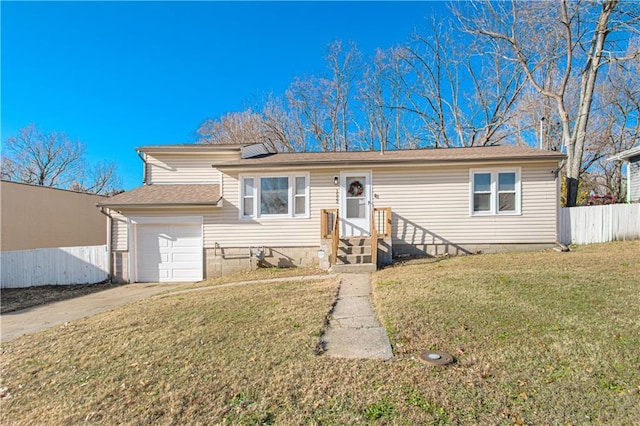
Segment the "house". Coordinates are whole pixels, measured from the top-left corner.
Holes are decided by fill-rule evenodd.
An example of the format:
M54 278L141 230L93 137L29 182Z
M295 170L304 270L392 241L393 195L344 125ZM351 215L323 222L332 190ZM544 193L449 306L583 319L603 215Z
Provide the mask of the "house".
M192 281L253 267L258 263L268 266L294 266L315 265L336 268L349 263L372 265L391 262L392 256L427 255L538 249L551 246L557 241L559 198L558 168L564 154L516 146L502 146L369 152L273 153L261 144L235 145L192 145L143 146L137 150L144 162L144 185L103 201L97 205L111 218L113 272L117 278L126 281Z
M609 158L608 160L612 160L623 161L627 163L627 197L626 201L629 203L633 203L640 202L640 146L637 146L628 150L621 152L616 155Z
M105 231L106 217L96 210L95 205L107 199L105 196L82 193L60 189L13 182L2 180L0 184L0 251L28 250L32 249L102 245L106 243L107 235Z

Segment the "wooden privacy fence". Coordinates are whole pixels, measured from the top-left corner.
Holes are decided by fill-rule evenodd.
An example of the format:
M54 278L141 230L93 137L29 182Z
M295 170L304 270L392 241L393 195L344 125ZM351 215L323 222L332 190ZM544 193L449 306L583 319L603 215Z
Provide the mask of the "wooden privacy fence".
M53 248L0 252L0 288L15 288L48 285L90 284L105 281L108 277L108 264L109 258L106 245L92 246Z
M611 205L562 208L560 212L559 222L561 242L565 244L584 244L599 243L618 240L627 240L640 239L640 204L615 204Z

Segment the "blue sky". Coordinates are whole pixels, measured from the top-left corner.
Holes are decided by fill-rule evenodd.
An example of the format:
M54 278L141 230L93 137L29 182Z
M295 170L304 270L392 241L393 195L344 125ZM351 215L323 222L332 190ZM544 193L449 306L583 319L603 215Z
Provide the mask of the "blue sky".
M295 77L323 72L327 44L336 39L355 42L366 57L377 48L386 48L405 41L414 29L423 27L426 17L448 13L443 2L3 2L1 6L1 136L3 141L31 122L44 131L64 131L73 139L80 139L87 146L87 159L92 162L102 159L117 162L125 190L141 185L141 163L134 151L136 146L193 142L195 131L202 120L245 109L257 99L269 93L282 94Z

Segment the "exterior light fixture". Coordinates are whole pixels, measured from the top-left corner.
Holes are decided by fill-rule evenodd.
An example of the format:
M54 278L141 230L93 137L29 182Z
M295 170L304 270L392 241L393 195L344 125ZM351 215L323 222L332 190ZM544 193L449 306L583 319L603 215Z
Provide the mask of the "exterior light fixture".
M339 178L338 176L334 176L333 181L334 185L336 185L336 187L339 183Z

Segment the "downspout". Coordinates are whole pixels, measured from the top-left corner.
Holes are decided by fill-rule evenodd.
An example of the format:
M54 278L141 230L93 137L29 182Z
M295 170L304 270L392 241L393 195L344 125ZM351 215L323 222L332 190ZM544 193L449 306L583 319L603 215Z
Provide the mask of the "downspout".
M559 164L558 168L552 172L555 174L557 191L556 192L556 206L557 204L556 213L556 247L553 248L557 251L564 252L569 252L570 250L568 246L563 243L560 239L561 237L560 232L561 234L560 226L561 210L562 208L560 200L561 184L560 173L561 169L565 166L565 160L562 160Z
M107 217L107 237L106 241L108 257L107 267L108 277L109 282L112 283L113 281L112 267L113 257L111 247L112 249L112 222L113 218L105 211L104 207L100 207L100 212Z
M212 164L211 167L217 170L219 174L220 198L217 203L215 207L221 207L223 206L224 192L224 174L221 170L217 168L215 164Z
M146 154L141 151L137 150L135 151L143 162L143 179L142 181L143 185L147 185L147 167Z
M626 203L630 203L631 201L631 160L629 157L628 161L625 162L626 166Z

